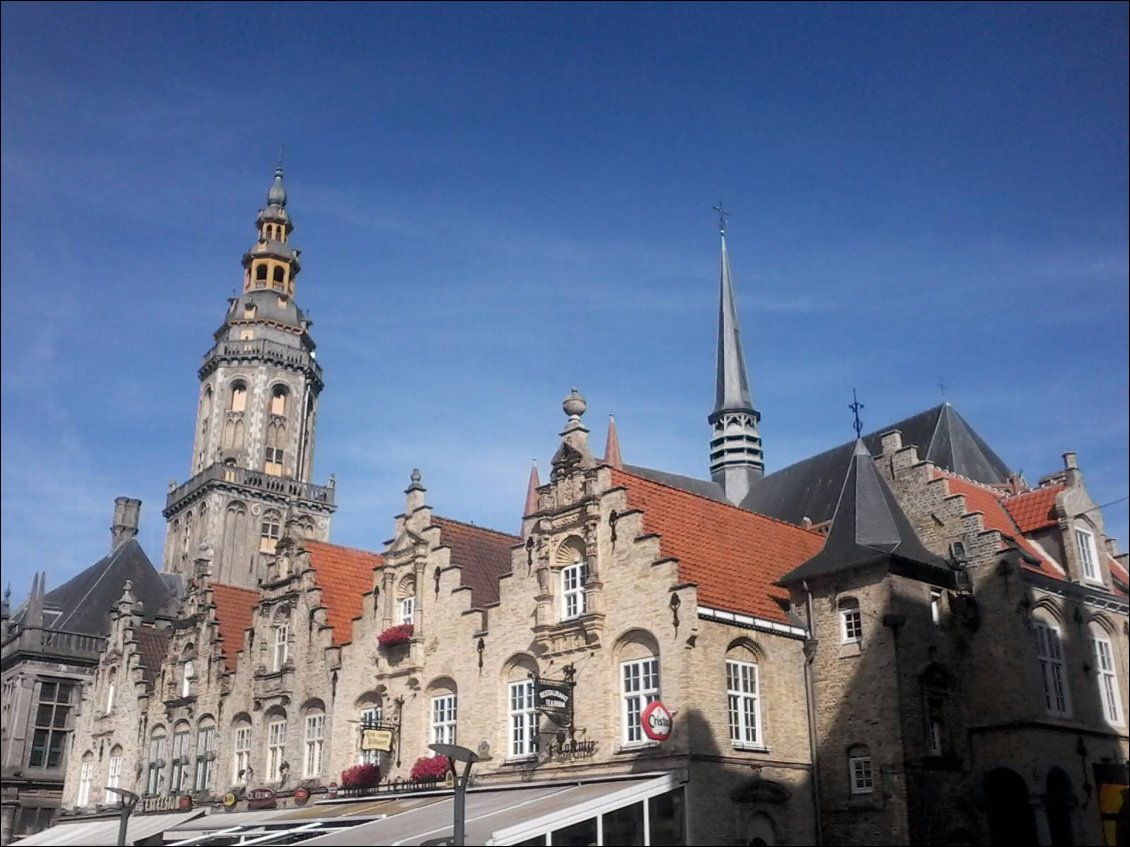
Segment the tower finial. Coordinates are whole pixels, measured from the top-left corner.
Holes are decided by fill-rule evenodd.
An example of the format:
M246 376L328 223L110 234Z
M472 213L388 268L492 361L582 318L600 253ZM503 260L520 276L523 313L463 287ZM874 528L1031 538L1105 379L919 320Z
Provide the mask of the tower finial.
M853 426L855 430L857 438L860 438L863 426L859 415L859 411L866 406L858 401L855 388L853 388L853 402L848 408L853 411L854 417L854 421Z
M719 220L719 228L721 236L725 239L727 219L730 213L724 207L722 201L719 201L717 205L711 208L718 212Z
M943 377L939 377L938 386L940 390L941 394L941 398L944 405L947 401L946 394L946 387Z

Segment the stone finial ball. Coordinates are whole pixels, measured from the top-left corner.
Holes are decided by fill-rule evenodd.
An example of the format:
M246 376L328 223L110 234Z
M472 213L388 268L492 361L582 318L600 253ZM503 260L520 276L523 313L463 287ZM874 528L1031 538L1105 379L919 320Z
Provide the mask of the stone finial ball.
M577 418L584 414L587 408L587 402L574 386L568 396L563 401L562 407L567 416L571 418Z

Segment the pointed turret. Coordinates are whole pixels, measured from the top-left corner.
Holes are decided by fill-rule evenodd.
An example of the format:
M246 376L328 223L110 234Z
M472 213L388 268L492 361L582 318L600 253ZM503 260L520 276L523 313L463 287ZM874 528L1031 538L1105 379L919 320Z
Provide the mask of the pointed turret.
M710 470L713 480L723 488L728 499L736 505L741 502L764 472L763 454L758 428L760 414L753 408L740 338L736 304L726 242L726 213L720 205L716 208L719 212L721 243L721 262L715 407L708 419L713 432L710 444Z
M604 462L613 467L619 469L623 469L619 440L614 416L610 414L604 457Z
M537 490L540 486L536 460L532 465L529 478L528 487L523 515L528 515L538 511L538 497Z

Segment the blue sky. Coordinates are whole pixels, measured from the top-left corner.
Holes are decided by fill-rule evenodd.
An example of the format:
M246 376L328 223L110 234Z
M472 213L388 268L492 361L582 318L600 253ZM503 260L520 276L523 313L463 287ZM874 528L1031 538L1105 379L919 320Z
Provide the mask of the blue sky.
M296 298L311 315L327 385L320 410L315 481L338 480L334 542L380 550L416 466L439 514L516 532L532 457L545 474L564 420L559 403L574 384L588 399L593 442L602 448L608 414L615 412L625 461L703 477L713 393L718 251L714 203L725 201L745 352L770 471L851 438L850 392L858 390L868 431L937 404L942 393L1030 483L1062 466L1061 453L1074 449L1096 502L1106 504L1107 530L1127 544L1128 264L1127 4L207 4L4 4L2 8L2 566L18 600L41 568L54 586L107 553L114 496L142 498L142 545L159 566L167 481L187 478L198 386L195 372L236 286L281 145L302 267Z

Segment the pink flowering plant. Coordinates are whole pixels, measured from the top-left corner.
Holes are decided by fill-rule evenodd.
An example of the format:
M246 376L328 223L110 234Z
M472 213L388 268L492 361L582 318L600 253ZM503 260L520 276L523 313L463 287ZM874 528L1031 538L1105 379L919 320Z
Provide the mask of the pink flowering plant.
M408 643L412 638L414 631L414 626L410 623L393 625L378 635L378 642L381 647L392 647Z
M450 767L449 760L446 756L438 755L433 757L423 756L417 759L412 768L410 778L414 781L436 781L444 779Z
M381 773L378 765L370 763L365 763L352 766L344 770L341 774L341 784L344 789L363 789L376 787L380 781Z

